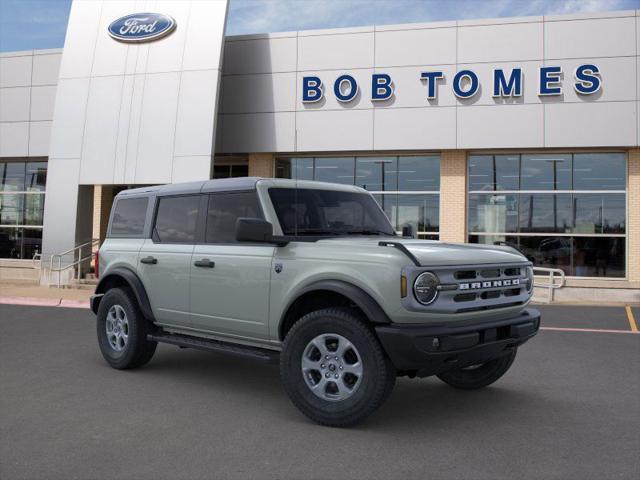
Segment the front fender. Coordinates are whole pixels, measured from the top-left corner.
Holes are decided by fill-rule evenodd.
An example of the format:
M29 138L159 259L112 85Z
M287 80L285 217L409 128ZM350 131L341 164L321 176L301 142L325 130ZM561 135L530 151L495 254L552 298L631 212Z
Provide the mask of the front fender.
M119 286L123 283L129 287L133 292L136 298L138 305L146 319L154 322L154 318L147 293L138 275L132 270L124 266L120 266L112 269L100 280L96 288L96 295L104 294L109 289L113 286ZM94 307L92 301L92 308L94 308L96 314L99 304L99 300L97 300Z

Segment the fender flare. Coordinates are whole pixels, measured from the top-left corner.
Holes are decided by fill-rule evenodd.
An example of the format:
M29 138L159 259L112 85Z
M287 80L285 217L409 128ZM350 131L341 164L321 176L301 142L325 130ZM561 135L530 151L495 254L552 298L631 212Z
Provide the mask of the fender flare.
M145 318L151 321L155 321L148 296L142 282L136 273L132 270L126 267L116 267L100 280L95 291L97 295L104 294L106 293L106 286L109 280L119 276L132 290L142 313ZM99 302L95 306L97 312Z
M305 294L315 291L331 291L342 295L351 300L354 304L360 308L365 315L372 323L383 324L391 323L389 317L375 299L362 289L350 283L339 280L320 280L308 285L296 293L295 297L288 303L281 316L278 329L280 334L287 316L292 306L296 302Z

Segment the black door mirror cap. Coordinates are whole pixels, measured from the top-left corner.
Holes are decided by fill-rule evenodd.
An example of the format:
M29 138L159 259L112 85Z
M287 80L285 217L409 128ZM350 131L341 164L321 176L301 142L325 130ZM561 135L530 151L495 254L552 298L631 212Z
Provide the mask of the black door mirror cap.
M273 225L269 222L263 219L255 218L239 217L236 222L236 240L239 242L262 243L268 243L275 244L279 246L283 246L287 244L288 240L278 237L273 235Z

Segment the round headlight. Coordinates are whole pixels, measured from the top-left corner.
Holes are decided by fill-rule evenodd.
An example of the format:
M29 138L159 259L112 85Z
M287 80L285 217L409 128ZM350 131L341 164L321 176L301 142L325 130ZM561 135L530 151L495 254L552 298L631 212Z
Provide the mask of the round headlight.
M531 293L533 289L534 283L534 279L533 268L529 266L527 267L526 268L526 284L527 292Z
M416 299L423 305L428 305L434 302L438 293L439 278L431 272L424 272L417 277L414 283L414 287L413 288Z

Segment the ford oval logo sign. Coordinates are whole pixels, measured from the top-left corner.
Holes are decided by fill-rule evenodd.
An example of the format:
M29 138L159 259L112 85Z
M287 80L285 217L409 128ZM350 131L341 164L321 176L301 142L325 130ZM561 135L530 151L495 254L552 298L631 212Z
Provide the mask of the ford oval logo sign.
M145 42L159 39L171 33L176 28L176 23L174 19L168 15L153 13L137 13L122 17L112 22L108 28L108 32L111 37L119 41L131 43Z

